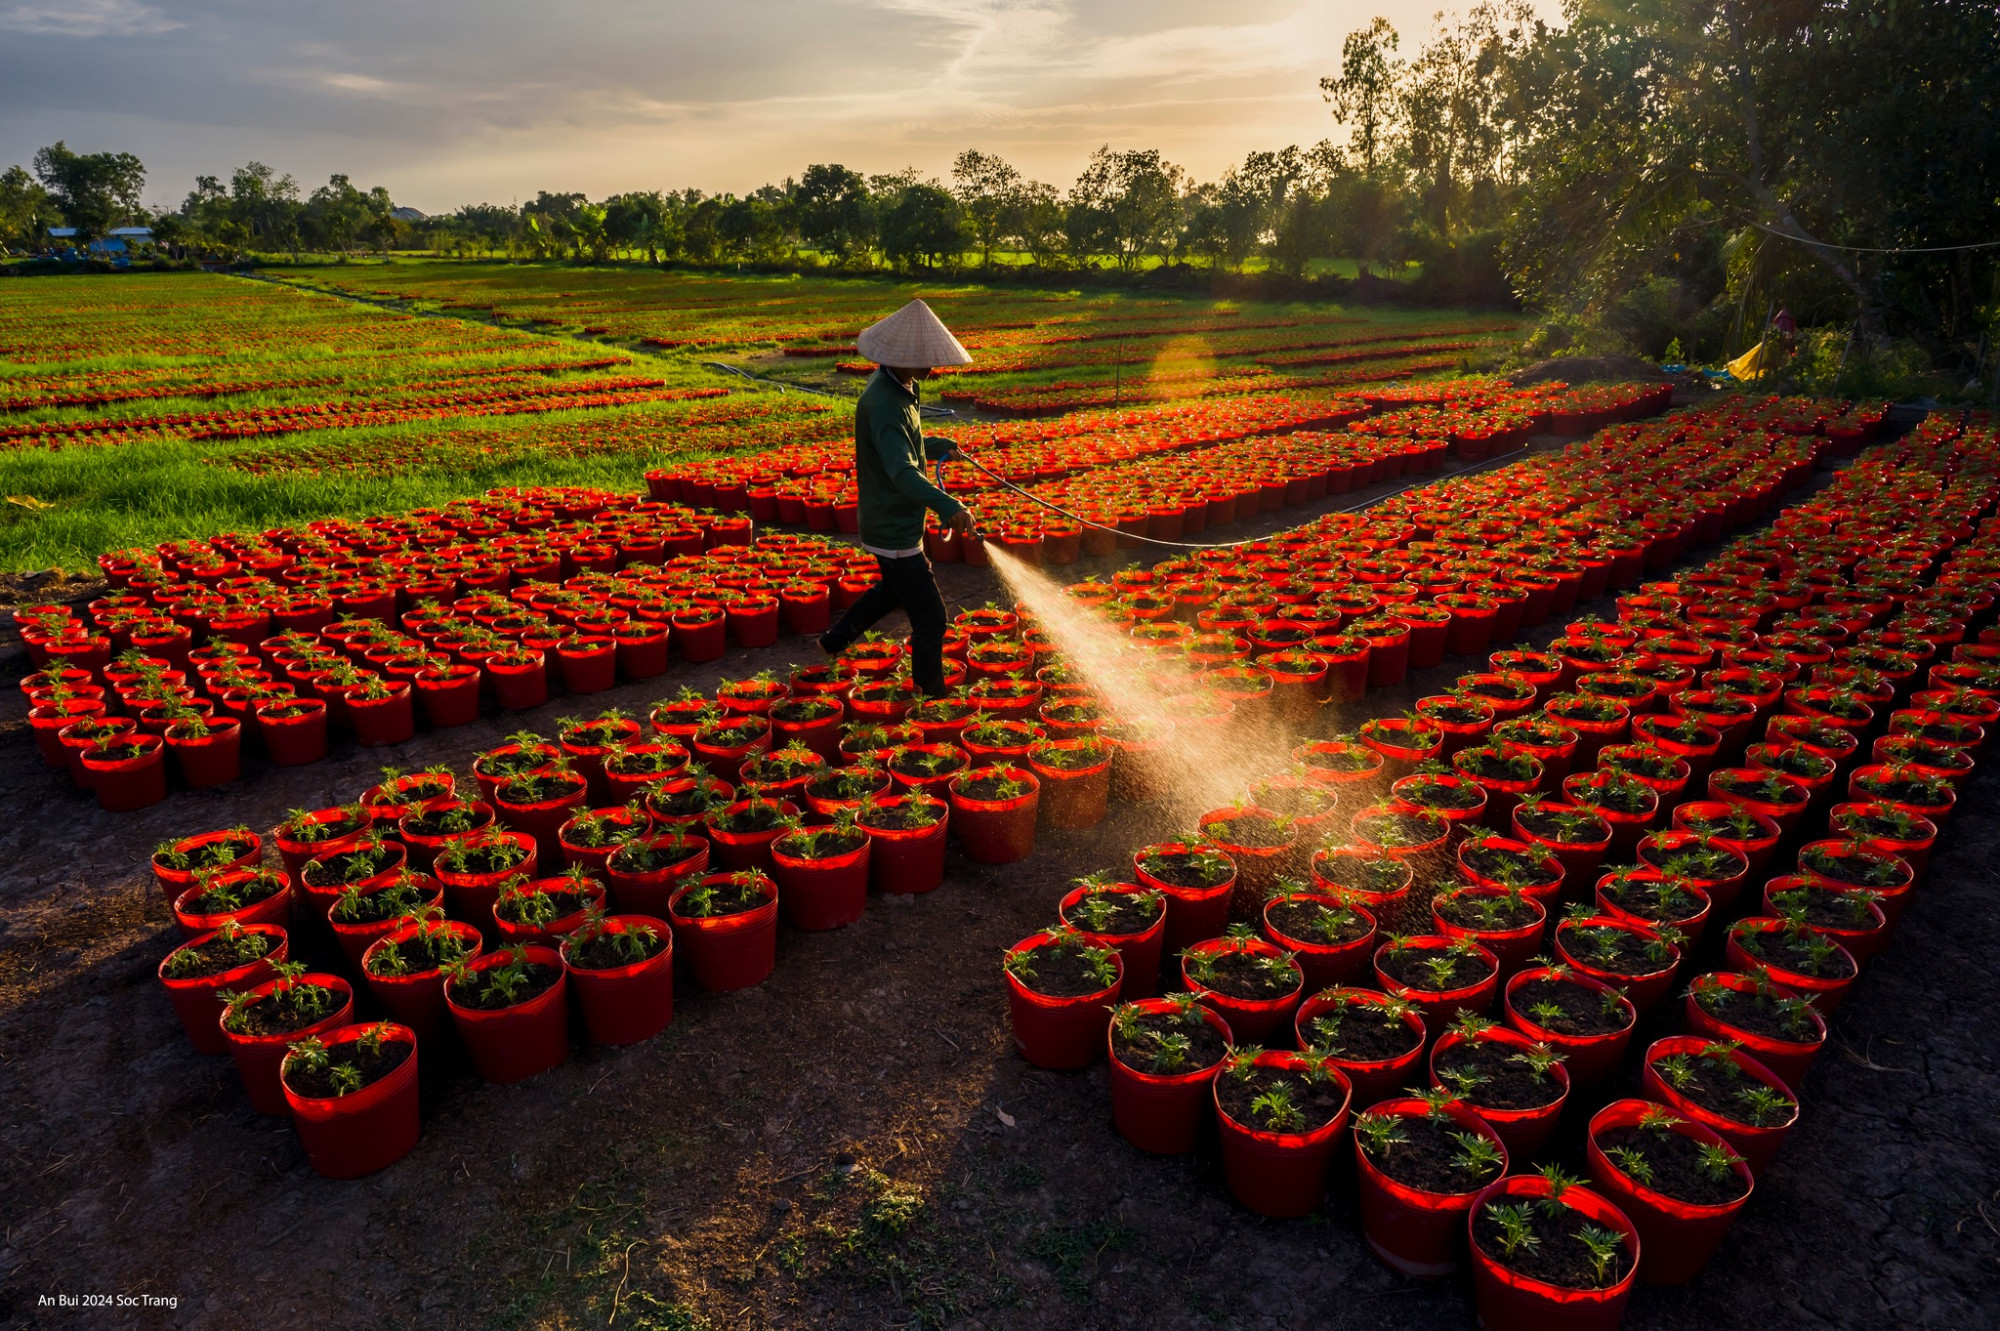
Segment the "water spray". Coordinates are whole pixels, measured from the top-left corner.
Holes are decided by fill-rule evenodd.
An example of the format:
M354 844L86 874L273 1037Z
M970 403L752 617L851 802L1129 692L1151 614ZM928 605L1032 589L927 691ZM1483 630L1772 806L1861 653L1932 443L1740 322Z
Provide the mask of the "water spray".
M1274 718L1232 718L1219 725L1199 719L1192 701L1206 690L1195 671L1182 660L1137 643L1089 608L1079 605L1060 584L1002 548L988 546L990 563L1016 602L1025 609L1080 676L1087 680L1106 711L1122 721L1143 723L1165 740L1159 755L1165 765L1163 811L1185 829L1201 814L1242 800L1255 783L1290 770L1292 747L1301 741Z

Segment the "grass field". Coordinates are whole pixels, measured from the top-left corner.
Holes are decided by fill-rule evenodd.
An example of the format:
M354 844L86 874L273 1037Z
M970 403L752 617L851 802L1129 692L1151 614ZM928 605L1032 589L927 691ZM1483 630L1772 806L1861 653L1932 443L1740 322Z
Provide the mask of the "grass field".
M919 296L934 306L980 361L941 379L946 401L1000 414L1043 415L1086 407L1248 392L1343 387L1405 374L1436 372L1487 357L1511 338L1518 321L1503 315L1346 308L1329 304L1276 305L1142 294L1024 290L879 279L690 275L631 268L582 269L560 264L478 264L418 261L286 273L287 282L413 311L450 314L497 326L556 331L639 350L665 350L743 362L781 377L822 384L831 365L861 372L852 350L854 335L883 311Z
M582 484L635 488L645 468L667 461L843 438L847 409L838 397L779 391L706 366L716 359L801 386L852 394L859 386L851 343L859 328L918 295L934 303L979 359L932 388L945 402L992 416L1044 416L1097 407L1136 407L1247 393L1317 393L1385 379L1460 369L1508 339L1510 322L1490 315L1257 305L1170 297L940 286L889 280L668 274L644 269L401 261L287 270L279 281L194 273L36 279L0 284L0 496L0 571L91 568L101 551L333 516L408 509L509 484Z

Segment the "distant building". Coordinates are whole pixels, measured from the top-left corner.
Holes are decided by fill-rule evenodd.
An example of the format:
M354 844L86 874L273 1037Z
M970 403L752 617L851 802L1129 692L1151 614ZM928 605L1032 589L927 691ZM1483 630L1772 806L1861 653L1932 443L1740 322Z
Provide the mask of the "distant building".
M428 220L427 215L421 211L411 207L399 207L392 210L389 216L394 220L406 223L414 223Z
M123 262L129 253L128 242L152 241L152 230L144 227L113 228L104 238L93 240L85 247L85 252L92 255L113 257L115 261ZM79 229L72 227L49 227L47 236L53 240L75 242Z

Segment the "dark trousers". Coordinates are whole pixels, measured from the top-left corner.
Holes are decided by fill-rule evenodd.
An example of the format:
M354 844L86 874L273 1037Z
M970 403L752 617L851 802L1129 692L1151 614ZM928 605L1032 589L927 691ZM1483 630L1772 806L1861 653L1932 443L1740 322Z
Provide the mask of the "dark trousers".
M881 579L849 608L825 638L826 647L835 652L843 650L892 610L901 606L911 624L910 647L912 678L927 697L942 697L945 693L942 647L947 627L947 613L929 560L921 553L899 558L876 557Z

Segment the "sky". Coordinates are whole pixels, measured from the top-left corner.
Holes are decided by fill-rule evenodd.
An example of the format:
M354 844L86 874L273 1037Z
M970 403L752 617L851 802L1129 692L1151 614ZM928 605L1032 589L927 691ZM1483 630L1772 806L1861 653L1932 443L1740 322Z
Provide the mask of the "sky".
M603 195L637 189L749 190L831 160L870 174L914 167L942 178L962 147L999 153L1032 177L1067 187L1094 147L1157 148L1202 179L1214 179L1249 150L1341 137L1317 88L1320 76L1336 72L1343 35L1381 13L1398 26L1406 56L1423 41L1439 8L1459 9L1467 0L536 0L0 0L0 165L29 162L37 147L61 138L75 151L132 150L148 165L147 202L177 204L199 174L223 175L252 158L294 175L307 190L339 171L425 211L531 198L538 189Z

